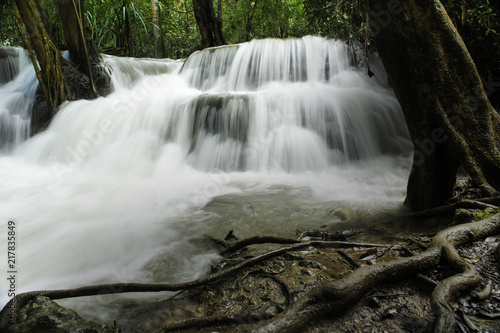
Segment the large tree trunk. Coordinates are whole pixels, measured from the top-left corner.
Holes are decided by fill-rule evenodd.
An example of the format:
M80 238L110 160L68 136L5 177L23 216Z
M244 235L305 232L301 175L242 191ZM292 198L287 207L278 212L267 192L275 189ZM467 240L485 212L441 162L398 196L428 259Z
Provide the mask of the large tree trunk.
M161 24L160 7L157 0L151 0L152 12L153 35L154 37L154 53L156 58L164 58L163 36L162 38Z
M86 33L83 17L83 0L58 0L57 2L60 7L64 31L70 54L75 66L70 65L62 56L60 52L45 29L37 4L32 0L17 0L12 3L18 21L23 40L30 54L44 98L37 99L33 108L31 123L31 134L33 135L42 130L50 121L57 110L58 106L65 101L84 98L88 99L97 97L96 89L102 96L110 92L110 82L109 77L100 66L101 58L96 46Z
M408 181L406 203L412 210L421 210L436 206L452 197L458 168L462 165L471 178L475 186L482 188L485 193L494 194L500 187L500 117L489 102L474 64L459 34L453 25L440 1L436 0L413 0L403 1L369 0L371 29L374 35L376 45L405 116L415 150L412 170Z
M100 54L95 52L96 48L92 40L87 35L84 14L84 0L58 0L56 2L59 9L65 37L66 43L71 59L89 79L91 91L94 97L98 96L95 86L92 73L92 63L99 64L101 60ZM95 50L92 54L90 54L89 49Z
M23 40L30 54L45 99L51 112L54 113L59 105L70 97L70 93L64 76L62 70L62 64L64 60L44 27L38 6L33 0L15 0L13 4L14 11L19 24Z
M124 0L123 3L124 23L124 27L123 27L126 40L127 48L127 55L132 58L135 54L135 46L132 34L130 22L129 8L128 6L130 2L130 0Z
M193 0L194 12L195 16L199 29L202 41L202 48L205 48L215 46L224 45L225 43L222 32L222 24L216 16L215 13L212 0Z

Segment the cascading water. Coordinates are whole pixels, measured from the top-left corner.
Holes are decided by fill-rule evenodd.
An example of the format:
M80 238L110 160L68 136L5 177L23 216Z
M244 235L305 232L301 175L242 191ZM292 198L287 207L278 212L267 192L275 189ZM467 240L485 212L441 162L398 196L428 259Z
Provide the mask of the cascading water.
M192 137L190 160L196 168L205 170L218 169L226 171L240 170L244 171L251 170L261 171L275 169L291 172L317 171L325 169L330 165L359 159L364 160L386 153L396 153L410 149L404 120L397 103L384 84L384 75L379 64L375 64L377 79L369 80L363 70L355 66L356 56L352 49L343 43L317 38L305 38L298 40L278 40L254 41L242 45L219 48L194 54L187 61L182 70L182 74L192 86L204 91L188 107L192 115Z
M67 103L61 108L48 129L27 141L8 155L0 158L0 214L5 231L8 220L15 221L18 228L18 292L36 289L60 288L114 281L168 282L189 280L203 274L216 256L216 251L201 240L204 233L220 237L232 229L241 236L271 233L291 236L297 227L313 229L338 220L330 213L337 208L350 209L360 216L373 214L375 206L394 210L403 200L411 147L404 120L396 99L388 86L381 63L373 56L371 67L376 76L370 80L356 60L356 52L344 43L315 37L288 40L260 40L238 45L210 49L195 53L185 61L158 61L104 57L116 90L105 98ZM6 239L3 231L1 241L5 245ZM2 305L8 300L2 293Z
M22 48L16 48L0 47L0 152L9 150L25 140L29 137L31 110L38 84L30 58Z

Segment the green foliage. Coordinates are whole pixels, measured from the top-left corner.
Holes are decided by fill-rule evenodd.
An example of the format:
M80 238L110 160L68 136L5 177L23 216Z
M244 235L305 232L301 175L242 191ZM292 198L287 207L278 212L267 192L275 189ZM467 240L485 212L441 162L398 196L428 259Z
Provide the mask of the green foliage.
M484 220L500 212L500 209L488 208L487 208L482 211L477 213L476 216L479 220Z
M150 0L115 0L111 1L93 0L87 0L86 5L88 25L92 32L93 39L101 50L108 53L123 55L127 53L126 43L124 39L124 26L125 22L124 7L129 11L130 28L135 49L135 56L144 57L154 57L154 42L152 36L152 9ZM173 58L182 58L199 48L200 40L192 9L192 0L164 0L159 2L163 36L166 56Z
M20 35L18 31L17 24L12 7L8 1L1 0L0 7L0 15L1 19L0 30L0 46L18 46L22 45L22 40Z
M192 0L165 0L160 2L162 29L165 47L165 56L172 58L183 58L201 47L201 40L194 16L193 5Z
M450 17L460 33L472 56L481 75L485 77L491 75L500 76L500 21L498 16L500 15L500 5L499 1L480 0L466 0L462 1L448 0L443 0L442 3L446 8Z
M347 1L343 0L220 0L224 35L228 43L238 43L257 38L275 38L300 37L309 34L325 36L363 43L365 36L366 0ZM93 39L102 51L122 55L128 54L129 42L126 35L127 12L131 38L135 56L152 57L154 53L152 33L152 15L151 0L85 0L87 22ZM459 30L483 77L491 75L496 79L500 76L500 21L500 2L488 0L442 0L451 18ZM194 17L192 0L160 0L162 31L166 56L172 58L184 58L201 46L199 32ZM2 20L0 27L0 45L21 45L21 40L9 0L0 0L0 13ZM60 18L53 0L40 0L39 4L48 30L58 46L64 44ZM214 0L214 7L217 13L218 0Z
M311 28L319 35L349 41L355 41L359 42L364 41L365 35L365 10L364 2L360 0L356 1L326 0L304 0L304 6L305 14Z
M96 0L87 0L85 4L87 24L92 33L92 38L100 49L105 52L123 55L128 54L129 50L129 43L126 29L130 29L131 37L135 51L133 55L140 56L144 56L148 55L148 47L150 43L149 32L151 29L151 10L149 1L117 0L108 1Z
M313 32L308 26L304 14L302 0L241 0L237 1L228 1L224 3L223 24L223 32L226 40L230 43L236 43L248 41L255 38L265 38L269 37L274 38L299 37Z

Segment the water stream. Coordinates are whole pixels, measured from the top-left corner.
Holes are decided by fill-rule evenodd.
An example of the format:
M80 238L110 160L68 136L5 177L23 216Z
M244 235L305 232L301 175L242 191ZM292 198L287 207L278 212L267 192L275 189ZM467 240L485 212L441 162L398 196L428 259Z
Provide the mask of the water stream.
M217 248L204 240L203 235L222 237L231 229L240 237L258 234L294 236L296 229L316 229L345 222L345 214L352 220L376 221L376 217L400 208L404 197L412 147L401 110L387 81L383 67L376 57L371 57L372 78L368 77L356 51L342 42L315 37L288 40L258 40L239 45L210 49L195 53L185 61L120 58L105 56L104 61L112 76L114 92L107 97L91 101L75 101L63 105L47 130L28 139L29 118L23 106L4 102L18 93L32 94L34 73L21 65L14 78L0 86L0 137L7 138L0 160L0 245L5 249L7 221L15 221L18 228L18 291L72 287L105 282L165 282L184 281L204 275L217 257ZM7 294L2 292L0 299L2 307L7 301ZM0 279L1 290L6 290L7 281ZM4 259L0 267L6 271Z
M8 151L28 138L30 131L30 126L31 110L38 84L32 64L27 52L20 48L14 48L0 47L0 152Z

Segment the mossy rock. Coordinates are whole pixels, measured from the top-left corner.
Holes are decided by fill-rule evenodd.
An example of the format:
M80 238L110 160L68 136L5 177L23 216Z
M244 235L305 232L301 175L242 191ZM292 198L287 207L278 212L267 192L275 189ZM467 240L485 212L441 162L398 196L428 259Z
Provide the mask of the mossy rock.
M63 307L46 297L37 297L31 300L16 313L15 323L3 328L2 332L9 333L113 333L112 329L105 325L86 320L81 317L74 311Z

